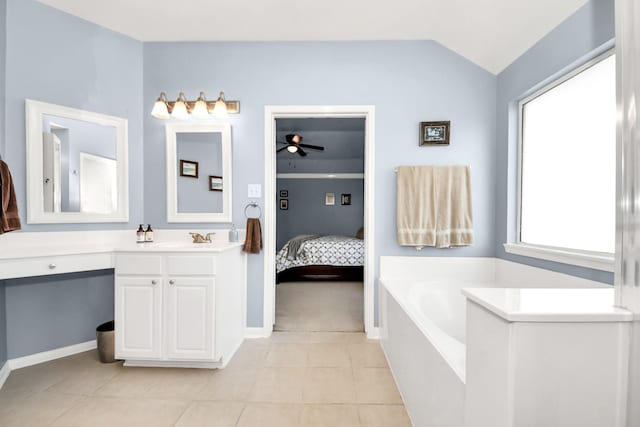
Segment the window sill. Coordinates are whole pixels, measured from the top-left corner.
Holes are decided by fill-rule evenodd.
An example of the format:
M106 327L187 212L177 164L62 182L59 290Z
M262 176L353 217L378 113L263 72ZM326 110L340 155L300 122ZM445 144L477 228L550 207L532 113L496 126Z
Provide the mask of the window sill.
M613 254L592 254L581 252L577 252L564 249L559 249L536 246L519 243L505 243L503 245L506 252L511 254L524 256L567 264L599 270L613 272L615 267Z

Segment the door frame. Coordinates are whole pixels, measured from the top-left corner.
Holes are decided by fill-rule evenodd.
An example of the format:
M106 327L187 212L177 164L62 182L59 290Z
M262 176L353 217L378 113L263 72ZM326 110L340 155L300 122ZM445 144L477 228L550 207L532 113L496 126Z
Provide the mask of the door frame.
M374 259L374 224L375 152L375 105L334 105L330 106L312 105L294 105L282 106L266 105L265 113L264 154L265 152L264 201L265 206L264 219L265 224L264 239L267 244L264 249L264 275L263 332L265 336L271 335L275 321L275 293L276 227L276 119L285 118L365 118L365 154L364 225L365 260L364 271L364 327L368 338L378 338L378 329L374 325L374 274L375 270Z

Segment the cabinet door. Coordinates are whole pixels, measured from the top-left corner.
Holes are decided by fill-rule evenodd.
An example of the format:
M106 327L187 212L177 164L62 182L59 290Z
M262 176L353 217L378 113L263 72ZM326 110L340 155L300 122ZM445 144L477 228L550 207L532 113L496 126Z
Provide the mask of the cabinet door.
M138 277L116 276L115 287L115 299L116 357L122 359L160 359L162 355L161 339L162 329L162 277Z
M213 277L196 278L192 277L170 276L167 287L167 355L169 359L192 360L214 360L214 317L215 281Z

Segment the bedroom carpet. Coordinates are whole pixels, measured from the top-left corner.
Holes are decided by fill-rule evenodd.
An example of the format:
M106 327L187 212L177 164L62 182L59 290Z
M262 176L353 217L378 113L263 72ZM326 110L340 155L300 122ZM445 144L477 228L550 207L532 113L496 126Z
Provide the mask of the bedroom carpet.
M363 295L363 282L354 282L306 281L308 282L287 282L276 285L276 316L275 331L303 331L312 332L319 331L342 332L360 332L364 330Z

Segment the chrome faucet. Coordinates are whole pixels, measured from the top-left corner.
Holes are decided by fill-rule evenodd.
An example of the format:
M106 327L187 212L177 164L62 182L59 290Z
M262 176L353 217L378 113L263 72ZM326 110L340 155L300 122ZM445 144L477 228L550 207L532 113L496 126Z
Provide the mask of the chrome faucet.
M194 243L211 243L211 236L215 234L216 233L208 233L204 236L199 233L188 233L192 236L193 242Z

